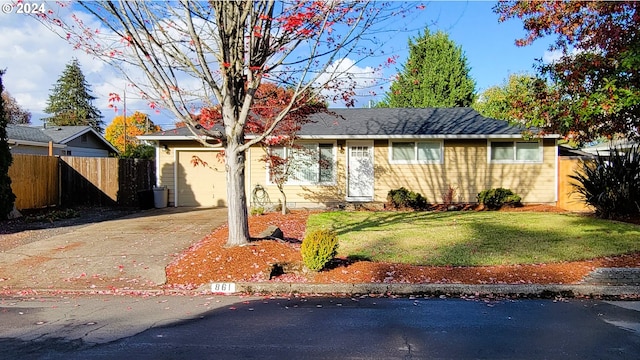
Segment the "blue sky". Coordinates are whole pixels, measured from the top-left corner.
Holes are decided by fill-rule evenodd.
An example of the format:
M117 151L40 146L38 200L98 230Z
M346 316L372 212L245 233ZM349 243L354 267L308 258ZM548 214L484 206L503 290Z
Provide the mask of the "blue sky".
M386 69L384 76L390 78L407 59L407 45L409 37L415 37L428 25L431 31L444 30L455 43L461 46L467 57L472 77L476 82L476 91L479 92L491 86L501 84L511 73L532 72L535 59L552 57L547 50L550 39L544 39L526 47L515 47L514 40L524 35L521 21L515 19L505 23L498 23L498 16L491 11L496 2L482 1L435 1L426 3L426 10L421 10L410 25L415 31L398 33L387 46L386 53L399 55L396 65ZM74 57L78 58L83 71L97 99L94 103L102 112L106 125L117 115L108 106L108 93L121 91L125 82L103 63L80 51L75 51L66 42L42 27L37 21L25 15L13 13L0 13L0 33L4 34L0 48L0 68L8 70L3 79L5 87L22 107L32 112L32 125L42 125L40 118L45 116L43 111L51 89L69 61ZM131 97L128 102L128 112L141 111L150 114L152 120L166 129L172 127L173 119L165 114L156 114L147 107L144 101ZM377 97L366 96L357 99L356 107L366 106L369 100L379 100L383 96L380 92ZM372 59L357 65L364 66L375 66L378 59Z

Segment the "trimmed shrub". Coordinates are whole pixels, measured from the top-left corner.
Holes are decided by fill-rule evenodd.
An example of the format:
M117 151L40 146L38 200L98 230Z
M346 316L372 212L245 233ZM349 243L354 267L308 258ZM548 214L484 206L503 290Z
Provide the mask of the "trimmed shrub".
M484 205L489 209L496 210L506 205L513 206L521 206L521 197L509 189L501 188L496 188L494 189L484 190L477 195L478 202Z
M303 262L308 269L314 271L318 271L324 268L326 264L336 256L339 243L337 235L334 231L328 230L318 230L306 235L301 245L301 253Z
M426 198L419 193L414 192L407 189L403 187L389 191L387 197L387 202L389 206L394 209L405 209L422 210L426 209L428 204Z
M586 203L594 207L596 215L603 218L622 218L640 213L640 150L639 146L635 146L626 152L616 149L611 149L609 157L599 156L592 160L583 161L581 168L576 174L569 177L577 182L572 183L575 192L583 196Z

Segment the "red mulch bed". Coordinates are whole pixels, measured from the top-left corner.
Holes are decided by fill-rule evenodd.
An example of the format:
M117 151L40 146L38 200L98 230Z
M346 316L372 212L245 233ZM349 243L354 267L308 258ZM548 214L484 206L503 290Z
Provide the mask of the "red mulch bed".
M320 283L455 283L478 284L568 284L577 283L596 267L640 267L640 253L611 257L600 258L584 261L542 264L469 267L446 267L418 266L362 261L352 262L345 259L336 259L328 269L315 274L305 274L299 271L283 274L275 273L273 264L293 264L301 268L300 242L304 234L308 211L295 211L286 215L271 213L264 215L250 216L249 223L251 236L255 236L270 225L276 225L282 229L286 237L285 241L262 240L254 241L248 246L224 248L229 229L224 225L190 248L166 268L168 288L193 289L210 282L297 282ZM539 205L507 209L500 211L529 211L564 212L564 210L550 206Z

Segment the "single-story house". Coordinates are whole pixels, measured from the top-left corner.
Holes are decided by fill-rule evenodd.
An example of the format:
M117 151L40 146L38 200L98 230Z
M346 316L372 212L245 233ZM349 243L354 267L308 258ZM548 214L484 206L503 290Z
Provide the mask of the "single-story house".
M106 157L113 156L118 154L118 150L99 133L90 126L62 126L48 125L41 128L42 132L51 138L55 143L65 145L67 147L58 155L84 157Z
M107 157L115 155L118 153L117 149L110 144L104 137L89 126L54 126L34 127L23 125L16 125L8 124L7 129L9 146L12 154L54 155L67 156L92 157Z
M375 108L371 109L332 109L327 113L315 113L298 133L299 144L311 151L303 153L294 149L278 149L280 156L302 158L301 165L289 178L285 190L289 207L324 207L354 202L384 203L389 190L403 187L423 194L430 203L441 203L446 192L451 188L455 189L455 202L473 203L481 190L500 187L509 188L521 195L524 203L555 204L558 198L558 136L551 134L534 137L525 135L524 129L510 125L506 122L482 116L471 108ZM219 148L203 147L186 127L139 136L140 139L155 142L158 185L168 187L170 206L226 206L226 183L224 166ZM260 146L249 148L245 170L247 196L252 206L279 202L278 188L270 181L269 170L263 159L265 152ZM194 155L205 162L206 166L191 164Z

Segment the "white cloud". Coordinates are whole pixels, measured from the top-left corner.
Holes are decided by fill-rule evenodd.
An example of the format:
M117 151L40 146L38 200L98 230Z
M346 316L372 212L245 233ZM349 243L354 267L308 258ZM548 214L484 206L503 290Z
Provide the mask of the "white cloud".
M543 57L542 59L544 63L549 64L555 63L557 61L563 56L562 51L558 50L556 50L550 51L548 50L544 52Z
M365 94L372 89L379 83L383 76L382 72L378 69L368 66L364 67L359 67L355 60L348 58L343 58L337 60L328 66L325 72L319 76L315 82L316 86L327 86L320 92L330 104L330 106L341 107L345 107L345 101L342 95L353 90L354 95L349 97L349 99L353 98L356 102L356 106L361 105L371 97Z

